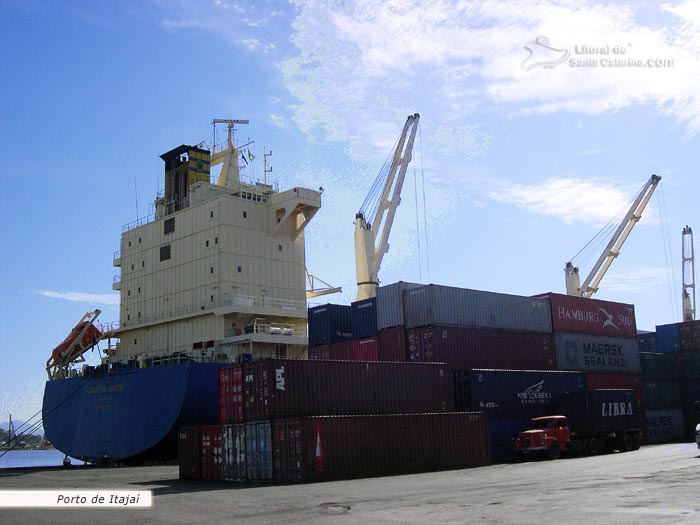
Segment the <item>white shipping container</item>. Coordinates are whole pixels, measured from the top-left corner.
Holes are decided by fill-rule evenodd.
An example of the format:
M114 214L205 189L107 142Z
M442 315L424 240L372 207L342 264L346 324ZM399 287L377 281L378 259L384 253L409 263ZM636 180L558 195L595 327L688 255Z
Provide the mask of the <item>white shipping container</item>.
M247 476L246 465L246 455L245 424L230 424L223 426L223 476L225 480L232 481L245 481Z

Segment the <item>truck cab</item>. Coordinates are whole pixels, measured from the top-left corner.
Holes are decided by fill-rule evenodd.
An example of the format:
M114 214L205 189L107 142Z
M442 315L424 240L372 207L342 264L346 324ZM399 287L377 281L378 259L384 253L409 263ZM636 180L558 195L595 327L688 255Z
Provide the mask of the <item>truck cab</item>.
M571 434L566 417L561 415L532 418L530 429L525 431L521 432L514 442L514 446L517 452L523 455L533 453L544 453L551 459L559 459L562 450L567 450L571 439Z

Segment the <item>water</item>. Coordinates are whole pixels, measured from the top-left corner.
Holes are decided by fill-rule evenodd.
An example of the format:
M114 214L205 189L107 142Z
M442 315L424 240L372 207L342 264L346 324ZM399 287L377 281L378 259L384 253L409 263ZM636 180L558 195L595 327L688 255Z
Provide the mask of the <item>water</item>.
M0 469L4 468L27 467L60 466L63 464L64 454L58 450L52 449L50 450L13 450L8 452L0 451ZM71 458L72 465L81 465L85 462Z

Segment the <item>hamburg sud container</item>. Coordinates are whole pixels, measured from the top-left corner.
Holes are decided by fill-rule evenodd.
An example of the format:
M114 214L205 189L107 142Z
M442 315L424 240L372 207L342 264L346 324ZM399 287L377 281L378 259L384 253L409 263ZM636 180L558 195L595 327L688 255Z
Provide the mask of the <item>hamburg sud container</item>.
M403 291L424 286L420 284L400 281L393 284L377 288L376 299L377 323L378 330L405 325L404 306Z
M549 301L545 298L526 297L475 290L433 285L429 285L418 288L410 289L404 292L404 307L407 328L411 328L434 325L453 326L469 326L509 330L515 330L550 333L552 329Z
M586 390L586 377L584 373L578 372L547 371L493 370L473 370L468 372L459 371L455 373L456 406L458 410L476 410L485 412L489 420L506 419L525 419L556 414L559 410L558 398L564 392Z
M223 433L221 425L212 425L199 427L200 435L200 452L201 456L200 461L201 475L201 479L206 480L223 480L223 446L222 448Z
M223 440L222 445L223 450L222 457L222 461L223 479L230 481L241 481L245 480L247 476L246 467L246 441L245 424L229 424L222 427Z
M313 307L308 309L309 341L310 347L339 342L352 339L352 311L350 306L330 304Z
M274 479L279 482L319 481L377 476L481 466L489 464L488 440L485 415L481 413L452 413L438 414L365 415L313 417L275 420L272 424Z
M219 422L224 423L243 422L242 399L243 382L242 375L242 368L240 364L219 368Z
M668 409L664 410L646 410L646 420L648 432L648 439L650 443L662 443L678 441L683 439L684 435L684 417L682 409Z
M377 335L377 319L376 298L369 298L364 300L351 303L352 319L352 334L355 339L371 338Z
M678 381L681 376L681 363L679 353L653 353L639 352L642 378L645 381Z
M561 370L578 370L603 371L625 373L640 373L640 360L638 346L636 338L624 338L559 332L554 334L557 364L557 368Z
M245 435L246 476L249 481L272 481L272 467L273 463L272 456L271 429L270 420L246 423Z
M665 325L656 325L656 342L657 352L664 353L676 352L680 351L680 336L678 324L669 324Z
M486 368L532 370L556 369L556 357L553 338L551 334L532 332L510 331L480 328L451 326L429 326L407 330L408 346L408 360L415 362L445 362L456 370L465 370L473 368Z
M407 339L405 327L398 326L379 330L377 335L378 345L378 360L392 362L405 362L407 359Z
M268 359L243 364L244 388L244 413L246 421L298 416L433 412L445 412L453 410L452 372L446 365L441 363L412 364L408 363L322 361L282 359Z
M201 475L200 462L200 436L199 427L184 427L179 429L178 434L178 451L179 479L200 479Z
M630 390L616 389L612 390L592 390L576 392L568 392L561 395L560 400L563 414L567 416L571 428L581 433L613 432L625 429L639 428L639 410L634 391Z
M551 319L553 332L567 332L596 335L631 338L637 338L635 314L633 305L552 293L548 293L537 297L545 297L549 299L551 307Z

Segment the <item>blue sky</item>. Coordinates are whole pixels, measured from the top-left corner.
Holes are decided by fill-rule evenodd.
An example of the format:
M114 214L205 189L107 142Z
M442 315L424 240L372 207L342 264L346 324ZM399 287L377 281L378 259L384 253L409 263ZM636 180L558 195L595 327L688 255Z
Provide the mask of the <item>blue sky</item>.
M421 113L420 131L380 279L387 284L402 279L527 295L564 289L563 265L612 217L625 208L653 172L664 177L661 186L603 282L597 298L635 303L640 330L680 319L681 229L687 224L700 229L698 161L700 122L700 3L530 1L526 10L519 2L301 1L297 2L159 1L41 2L0 0L3 75L0 79L0 151L5 159L0 197L3 255L0 259L0 353L0 415L27 419L40 409L47 356L85 312L99 306L102 322L118 321L118 298L111 286L122 225L146 215L162 182L161 154L180 144L212 140L211 118L250 119L237 136L254 139L255 175L262 175L262 152L272 149L273 178L283 188L324 186L323 207L306 230L309 272L345 291L327 299L348 304L354 297L353 218L410 113ZM594 261L580 263L584 276Z

